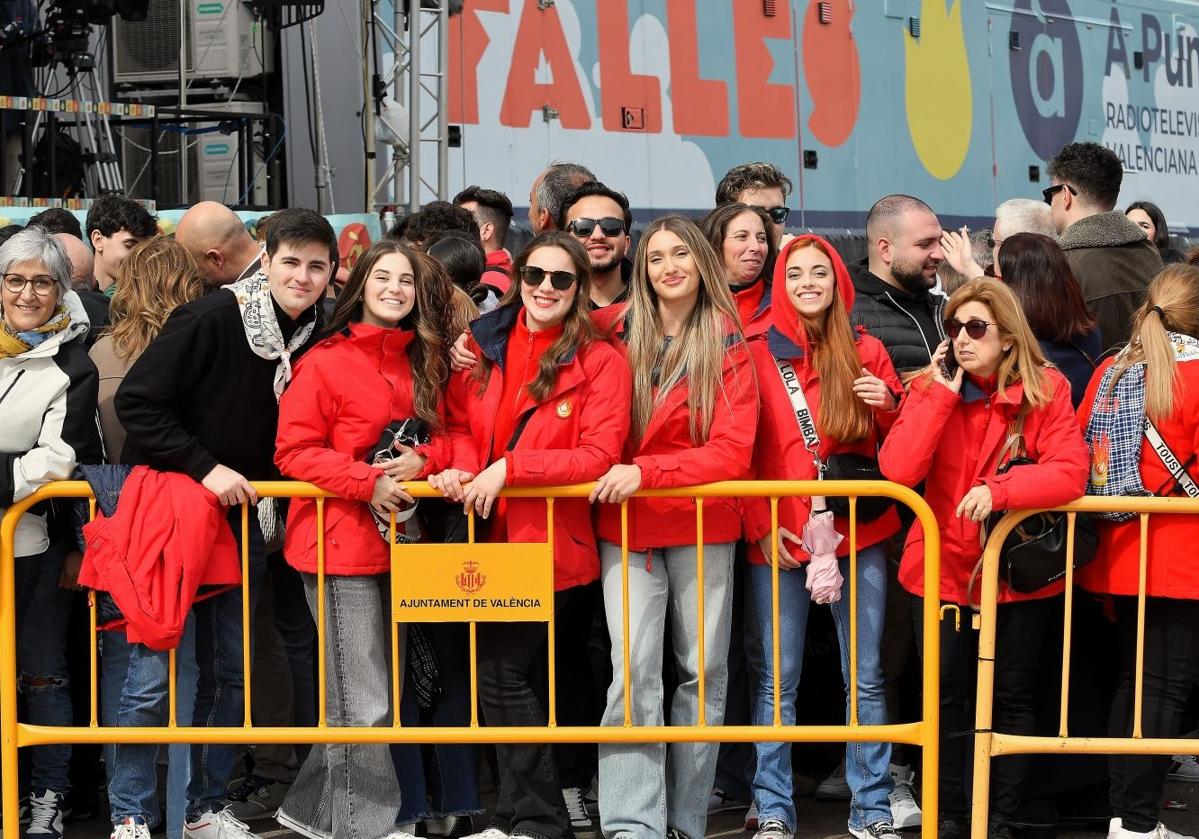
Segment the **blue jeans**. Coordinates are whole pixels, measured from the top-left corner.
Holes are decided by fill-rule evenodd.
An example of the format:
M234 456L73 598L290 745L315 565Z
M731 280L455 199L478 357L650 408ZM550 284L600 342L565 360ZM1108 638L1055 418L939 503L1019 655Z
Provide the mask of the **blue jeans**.
M395 823L405 825L425 819L456 815L475 815L483 812L479 796L478 747L465 744L432 745L434 774L426 774L420 744L393 744L390 749L400 789L400 811ZM468 726L470 722L470 676L468 627L464 624L420 624L420 629L432 649L437 661L439 681L442 691L433 708L425 712L432 726ZM401 721L404 726L416 726L422 723L422 713L413 684L411 667L406 669L401 701Z
M697 546L655 548L650 559L646 553L629 552L629 632L632 723L637 726L664 724L663 652L666 614L669 609L679 685L669 700L671 725L695 725L699 715L699 681L704 678L705 718L709 727L723 724L732 608L734 543L705 544L704 625L698 624ZM715 775L718 743L652 743L641 744L608 744L599 746L599 796L603 835L609 839L662 839L670 826L695 839L705 836L708 801ZM621 548L615 544L600 542L601 572L605 611L612 642L613 681L609 687L603 725L624 725L624 635ZM698 640L702 631L705 645L704 672L699 671Z
M880 652L886 600L886 560L882 545L859 550L857 562L858 722L863 725L886 724L887 718ZM796 696L802 668L806 626L812 598L806 589L806 567L779 571L780 703L781 724L792 725L796 723ZM846 743L846 778L852 794L848 826L858 828L892 819L888 795L894 787L889 771L891 747L889 743ZM756 743L755 748L757 763L753 786L760 819L774 818L783 820L793 832L796 828L791 759L792 743ZM755 726L773 724L774 694L772 612L772 570L770 565L752 565L750 579L763 653L752 722ZM849 559L839 561L844 581L840 602L831 604L841 652L841 666L848 706L850 618L849 589Z
M240 586L196 604L193 609L196 625L196 657L198 676L193 724L198 727L241 727L244 723L244 689L242 619L242 590ZM205 812L221 810L225 798L226 788L242 748L235 745L196 744L191 747L191 776L188 788L187 819L193 821ZM252 510L249 519L249 566L250 614L254 613L254 603L266 572L266 562L261 531ZM232 507L228 519L239 544L241 538L240 507Z
M101 721L104 726L166 726L169 718L168 686L169 670L168 653L154 651L140 644L130 644L121 629L101 635ZM160 810L157 795L157 759L160 749L157 745L109 745L104 746L112 821L116 825L129 816L139 816L152 826L159 821ZM166 826L168 839L180 839L190 775L190 745L175 744L168 747ZM179 726L191 725L197 677L195 658L195 620L190 615L176 652L176 721Z
M67 661L65 651L72 592L58 587L64 558L61 548L52 546L41 554L15 558L14 578L16 606L18 688L24 699L27 719L31 724L59 727L72 725L73 719ZM65 793L69 785L68 769L71 753L69 744L31 748L29 788L37 796L48 790Z

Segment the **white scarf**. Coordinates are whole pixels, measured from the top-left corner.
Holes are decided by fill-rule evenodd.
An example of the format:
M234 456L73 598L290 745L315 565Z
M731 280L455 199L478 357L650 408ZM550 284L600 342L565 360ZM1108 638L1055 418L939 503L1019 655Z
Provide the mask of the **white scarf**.
M225 286L237 299L248 343L252 351L260 357L270 360L279 359L279 364L274 377L274 391L277 401L281 396L285 387L292 375L290 359L292 354L307 341L315 327L315 319L298 328L289 342L285 342L277 319L268 281L263 271L259 270L252 276Z

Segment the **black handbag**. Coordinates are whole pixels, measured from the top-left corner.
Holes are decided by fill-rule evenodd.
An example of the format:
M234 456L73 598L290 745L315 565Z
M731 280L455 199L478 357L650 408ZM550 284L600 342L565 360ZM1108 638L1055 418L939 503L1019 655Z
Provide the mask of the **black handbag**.
M885 480L876 458L856 453L831 454L824 462L824 480L881 481ZM860 496L857 502L857 514L860 522L869 522L879 518L892 508L894 500L883 497ZM827 507L838 517L848 517L850 512L849 498L842 496L826 496Z
M1012 591L1019 593L1035 592L1065 577L1068 531L1068 516L1064 513L1045 512L1030 516L1013 529L1002 546L1000 556L1000 574ZM1077 570L1092 561L1097 553L1098 533L1088 514L1075 514L1073 566ZM997 474L1004 474L1012 468L1035 464L1024 452L1023 430L1026 412L1022 411L1014 426L1005 449L1010 453L1009 459L997 470ZM981 532L983 545L1006 511L999 511L991 514Z

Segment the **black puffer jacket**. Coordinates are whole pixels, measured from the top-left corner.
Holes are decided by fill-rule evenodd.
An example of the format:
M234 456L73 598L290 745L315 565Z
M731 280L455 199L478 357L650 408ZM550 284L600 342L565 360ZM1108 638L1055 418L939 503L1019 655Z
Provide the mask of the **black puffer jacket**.
M893 287L869 271L867 260L850 266L856 297L851 315L852 323L863 327L883 344L890 356L897 372L902 373L922 368L930 363L932 353L945 336L942 321L942 316L946 298L938 292L928 291L910 294Z

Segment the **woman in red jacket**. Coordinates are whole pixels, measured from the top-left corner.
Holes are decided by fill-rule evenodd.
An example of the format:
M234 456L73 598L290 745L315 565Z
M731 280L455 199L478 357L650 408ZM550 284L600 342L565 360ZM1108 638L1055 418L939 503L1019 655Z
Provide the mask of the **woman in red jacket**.
M1136 315L1129 347L1096 370L1079 411L1093 454L1088 494L1185 496L1188 477L1179 472L1177 480L1141 429L1146 416L1192 482L1199 474L1195 465L1199 447L1199 267L1171 264L1158 273L1149 286L1146 301ZM1145 737L1182 737L1184 711L1199 668L1199 570L1195 562L1195 546L1199 541L1199 515L1154 515L1148 521L1142 730ZM1090 591L1114 596L1121 675L1110 716L1110 736L1128 738L1132 733L1138 613L1140 522L1136 516L1127 521L1099 523L1100 546L1095 560L1079 571L1079 582ZM1114 817L1108 837L1178 837L1158 821L1169 756L1111 755L1109 759L1111 805ZM1132 433L1111 434L1122 427Z
M991 511L1053 507L1078 498L1085 486L1088 456L1072 411L1069 381L1046 361L1012 291L995 280L979 278L958 287L945 306L947 340L934 351L932 365L913 379L901 410L880 451L880 467L886 478L912 488L925 481L925 498L941 526L940 600L965 608L971 601L970 580L982 553L981 529ZM1001 582L997 643L1003 666L996 672L995 729L1012 733L1034 732L1036 675L1046 628L1060 606L1061 582L1031 594L1016 594ZM975 692L976 637L966 620L959 633L952 619L941 623L941 835L947 839L961 839L969 822L963 779L969 777L967 737L974 721L969 711ZM1018 807L1028 758L1010 756L993 764L991 834L1006 835ZM908 534L899 575L902 586L923 597L923 530L917 521ZM1035 462L1005 471L1014 432L1023 423L1021 451ZM922 601L914 599L914 619L922 626ZM951 353L957 364L949 376L944 366Z
M612 467L598 482L592 498L604 502L598 521L606 617L611 638L614 678L608 692L604 725L624 724L624 639L620 504L641 488L672 488L748 477L759 399L751 361L717 256L693 221L670 215L648 225L637 250L623 335L633 376L633 426L623 463ZM628 504L629 621L634 725L663 724L662 664L665 616L669 610L680 683L670 700L672 724L695 724L699 717L699 683L705 680L705 722L719 726L724 715L734 545L741 535L742 504L734 499L708 499L704 505L704 625L697 622L696 502L687 498L644 498ZM717 756L717 744L601 745L599 777L602 827L605 835L657 839L666 836L703 837ZM705 668L698 668L698 637L705 638Z
M778 255L770 216L764 208L738 203L719 205L703 219L701 227L710 244L721 259L724 278L728 285L738 312L744 335L751 339L765 334L772 324L770 314L772 290L771 278Z
M448 466L449 442L444 426L443 396L448 380L448 350L452 339L452 281L435 262L397 242L386 240L374 245L356 262L324 334L328 337L304 357L281 401L275 460L284 476L313 483L340 496L325 502L325 621L328 723L332 726L381 726L390 724L389 544L380 534L368 505L384 516L412 500L400 483ZM307 836L410 837L394 830L400 791L387 745L317 745L312 749L276 817L282 825ZM301 572L310 609L316 616L316 502L297 498L290 503L284 552L287 561ZM431 435L428 445L399 447L400 456L372 464L385 430L402 420L418 420Z
M847 268L833 246L818 236L805 235L787 241L775 266L771 326L764 340L750 344L762 398L754 458L755 478L766 480L817 480L814 455L825 461L833 454L854 454L875 459L880 438L894 421L902 386L882 344L849 321L855 293ZM836 550L839 558L817 559L819 572L801 545L800 537L813 509L810 497L779 499L780 713L784 724L795 724L795 701L802 665L805 631L811 601L832 604L847 691L849 682L849 520L836 518L836 530L845 538ZM900 529L899 517L890 505L873 520L858 514L857 541L858 712L861 724L887 723L880 653L886 598L886 560L882 544ZM773 718L774 694L772 613L771 522L769 503L765 498L747 501L747 535L751 541L749 578L760 647L766 652L753 704L753 725L769 725ZM888 796L894 786L889 771L890 743L850 743L846 749L846 776L852 795L848 829L860 839L895 838ZM789 743L756 743L757 763L753 786L761 839L791 836L797 830ZM812 422L807 440L799 422L803 411Z
M474 370L457 374L450 389L449 411L455 467L430 478L430 484L490 520L488 540L502 542L546 542L546 502L535 499L497 499L503 487L564 485L595 480L618 460L629 429L630 375L620 353L598 333L590 317L590 261L576 238L555 230L536 237L513 263L518 282L506 293L499 306L471 323L470 351L480 359ZM488 726L544 726L547 718L536 684L546 662L547 632L545 623L494 623L478 639L479 698ZM498 745L501 774L497 808L483 837L530 836L558 839L573 836L550 745ZM582 499L563 499L554 503L554 612L565 613L600 572L590 506Z

